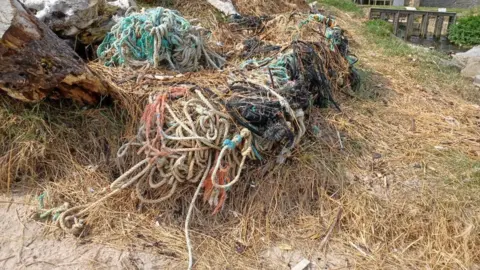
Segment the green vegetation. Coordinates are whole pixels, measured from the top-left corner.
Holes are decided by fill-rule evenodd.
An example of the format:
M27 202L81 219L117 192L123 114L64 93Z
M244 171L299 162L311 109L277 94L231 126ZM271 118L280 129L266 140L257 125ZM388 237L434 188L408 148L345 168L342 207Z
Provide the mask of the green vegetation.
M458 19L458 22L449 29L449 39L454 43L460 45L464 45L471 46L475 45L480 44L480 15L475 16L470 16Z
M371 20L366 23L367 31L371 34L379 37L386 38L390 37L392 35L393 27L389 22L382 20Z
M335 7L343 11L350 12L354 12L360 14L364 13L362 12L364 11L353 2L348 0L321 0L323 1L319 1L319 4L323 4Z
M392 29L393 26L389 23L383 20L372 20L366 22L365 27L365 31L369 39L374 40L376 44L380 45L384 49L386 54L391 55L404 56L412 53L412 48L407 44L398 38L393 36Z

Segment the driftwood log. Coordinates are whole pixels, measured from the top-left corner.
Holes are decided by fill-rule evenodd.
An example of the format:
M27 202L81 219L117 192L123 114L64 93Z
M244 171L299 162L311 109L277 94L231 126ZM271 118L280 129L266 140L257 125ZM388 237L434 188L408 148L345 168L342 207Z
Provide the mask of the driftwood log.
M96 103L99 97L107 92L107 85L87 67L85 63L64 41L59 38L43 23L37 20L35 16L26 10L18 0L0 0L0 89L12 97L27 102L39 101L47 97L52 98L69 98L86 103Z

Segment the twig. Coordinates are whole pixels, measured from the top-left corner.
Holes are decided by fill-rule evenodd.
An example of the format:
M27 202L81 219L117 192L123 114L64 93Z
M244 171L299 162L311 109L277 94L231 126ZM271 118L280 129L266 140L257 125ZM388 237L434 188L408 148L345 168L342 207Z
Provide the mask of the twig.
M35 261L33 262L32 262L28 264L25 265L25 267L28 267L35 264L40 263L48 264L53 266L57 266L56 264L46 261Z
M11 199L8 203L7 210L6 212L9 212L10 209L14 201L14 200L12 197Z
M10 259L15 257L15 255L11 255L11 256L1 259L0 258L0 262L9 260Z
M344 146L339 132L340 131L336 130L337 136L339 140L340 146L340 150L344 150Z
M11 180L11 169L12 155L12 151L13 153L12 149L9 154L8 170L7 175L7 194L11 193L10 192Z
M36 239L36 237L34 237L31 241L26 244L25 247L29 247Z
M17 202L13 201L13 199L10 201L0 201L0 203L11 204L15 204L28 205L32 205L32 204L20 202Z
M22 222L19 216L18 210L16 209L15 208L16 214L16 216L19 222L20 222L24 229L26 229L26 227L24 223Z
M371 255L367 253L364 249L351 242L350 241L350 245L356 249L363 255L366 257L371 257Z
M419 241L423 239L423 236L420 237L416 240L411 243L401 251L402 254L406 252L405 251L409 250L408 249Z
M323 249L326 245L334 229L339 222L344 209L340 208L333 223L330 226L327 232L322 240L319 245L319 250Z
M272 72L271 71L270 67L268 67L268 69L272 85L272 89L273 87L275 89L276 88L275 85Z
M117 84L122 84L133 79L136 79L138 76L138 74L134 74L134 75L129 76L121 80L117 81Z

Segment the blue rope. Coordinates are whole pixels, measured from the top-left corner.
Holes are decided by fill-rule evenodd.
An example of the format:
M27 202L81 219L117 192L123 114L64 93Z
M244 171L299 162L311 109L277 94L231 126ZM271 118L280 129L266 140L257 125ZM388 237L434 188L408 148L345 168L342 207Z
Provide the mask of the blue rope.
M223 143L223 146L226 147L231 150L235 149L236 146L241 143L241 142L243 138L241 135L237 134L233 137L233 139L232 140L228 139L225 139Z
M236 145L235 142L229 139L225 139L223 143L224 148L225 146L229 149L231 150L235 149Z
M142 13L133 13L128 16L123 18L116 24L112 28L97 49L97 54L100 59L103 60L106 66L119 65L125 65L129 64L128 59L143 62L148 62L155 65L165 60L170 64L171 68L182 71L190 71L199 69L197 63L203 55L206 66L214 68L219 68L224 64L225 60L219 55L205 47L203 37L209 37L191 26L190 22L181 16L178 11L159 7L157 8L149 9ZM155 44L158 40L157 49ZM182 59L187 58L188 62ZM204 49L196 49L201 47Z

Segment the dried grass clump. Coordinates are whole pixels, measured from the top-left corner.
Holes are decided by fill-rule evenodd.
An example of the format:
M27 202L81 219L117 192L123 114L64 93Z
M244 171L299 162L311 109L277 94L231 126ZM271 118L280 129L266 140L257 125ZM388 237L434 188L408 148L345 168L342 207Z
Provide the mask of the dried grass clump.
M0 128L0 156L2 160L0 170L0 188L10 191L15 183L23 185L33 184L40 179L46 182L60 179L64 175L71 173L73 164L80 166L94 166L102 167L105 173L111 173L107 166L110 161L110 152L115 149L122 137L125 114L116 107L104 108L81 108L68 101L48 102L43 102L35 104L29 104L21 103L5 96L0 96L0 117L2 121Z
M354 50L361 60L364 82L359 92L339 96L342 112L328 109L315 109L308 120L313 128L308 131L308 137L285 165L250 163L242 181L231 190L224 211L212 217L208 205L197 203L192 224L197 269L221 267L239 269L287 269L305 256L320 267L370 269L476 269L480 264L480 146L480 116L479 92L457 74L441 68L431 54L415 50L405 55L387 55L384 48L362 35L364 29L360 21L346 16L339 16L338 21L355 37ZM59 206L66 201L75 206L94 201L103 195L103 189L135 160L116 165L115 159L116 149L135 133L145 97L150 93L174 84L193 83L214 89L225 85L227 74L220 72L201 72L165 80L153 79L170 73L166 71L136 71L106 68L92 63L92 68L109 78L116 90L118 103L104 107L83 109L64 103L19 104L8 98L1 97L0 120L1 187L5 190L10 179L10 190L18 190L29 181L40 184L48 192L47 207ZM178 259L178 267L186 266L186 252L182 230L184 220L195 186L185 186L171 200L156 206L141 205L128 189L92 211L88 217L89 229L83 238L113 246L145 250ZM278 21L267 27L263 33L268 41L281 43L290 37L289 28ZM228 35L233 49L245 33ZM219 41L228 29L226 24L218 23Z
M309 10L308 6L304 0L283 0L279 1L273 0L250 0L252 1L244 0L234 0L233 2L237 9L240 14L251 15L277 14L294 11L305 12Z

